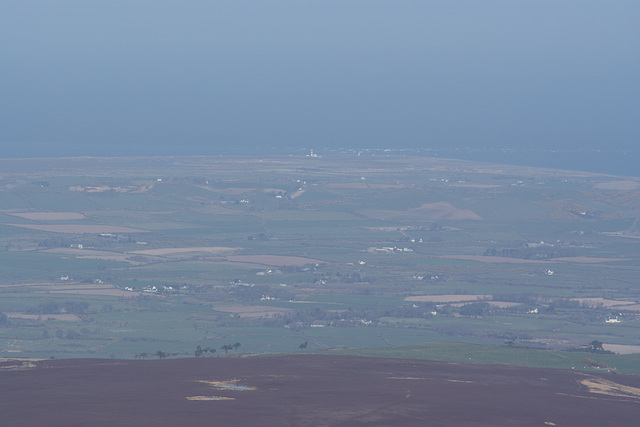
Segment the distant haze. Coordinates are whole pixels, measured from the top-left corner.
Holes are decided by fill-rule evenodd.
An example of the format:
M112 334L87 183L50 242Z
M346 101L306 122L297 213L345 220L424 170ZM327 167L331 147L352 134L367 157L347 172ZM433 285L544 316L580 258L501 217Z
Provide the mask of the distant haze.
M99 155L281 154L354 149L412 149L428 155L501 161L640 176L637 160L640 154L640 1L551 0L456 0L190 1L23 1L4 0L0 6L0 157Z

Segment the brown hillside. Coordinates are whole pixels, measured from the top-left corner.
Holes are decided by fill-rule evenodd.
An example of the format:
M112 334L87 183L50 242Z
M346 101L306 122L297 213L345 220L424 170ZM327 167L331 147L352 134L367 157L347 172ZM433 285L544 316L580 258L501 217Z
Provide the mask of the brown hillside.
M136 361L84 359L39 361L31 368L17 369L7 362L0 373L0 425L5 426L286 426L574 426L635 426L640 408L640 377L613 375L596 375L567 371L494 366L466 365L439 362L314 355L293 355L278 357L225 357L190 359Z

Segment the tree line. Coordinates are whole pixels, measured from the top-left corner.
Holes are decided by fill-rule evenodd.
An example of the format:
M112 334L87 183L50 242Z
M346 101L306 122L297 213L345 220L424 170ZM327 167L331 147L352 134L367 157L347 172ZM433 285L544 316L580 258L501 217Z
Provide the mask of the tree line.
M154 353L150 354L145 352L138 353L133 357L136 359L146 359L150 357L155 357L160 359L164 359L172 356L174 357L179 355L181 353L171 353L158 350ZM208 355L208 354L213 355L216 353L216 349L211 347L204 347L204 348L200 345L198 345L194 352L195 357L200 357ZM229 351L233 350L237 353L239 348L241 347L241 343L237 342L233 344L226 344L220 347L220 349L225 351L227 355Z

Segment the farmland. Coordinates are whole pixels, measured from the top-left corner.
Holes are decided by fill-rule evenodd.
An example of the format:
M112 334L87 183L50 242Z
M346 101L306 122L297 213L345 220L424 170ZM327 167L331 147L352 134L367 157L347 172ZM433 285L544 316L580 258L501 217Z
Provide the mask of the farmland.
M193 356L197 347L210 349L211 354L354 351L358 354L396 351L418 356L438 347L444 361L460 352L448 344L475 346L508 353L504 363L527 365L532 353L563 356L535 357L533 365L548 366L565 357L579 369L617 368L622 372L635 373L623 355L583 353L594 340L607 348L632 352L640 342L640 179L419 157L345 156L320 157L264 157L80 158L0 161L0 356L50 358L100 357L122 359ZM602 365L578 363L586 357L596 358Z

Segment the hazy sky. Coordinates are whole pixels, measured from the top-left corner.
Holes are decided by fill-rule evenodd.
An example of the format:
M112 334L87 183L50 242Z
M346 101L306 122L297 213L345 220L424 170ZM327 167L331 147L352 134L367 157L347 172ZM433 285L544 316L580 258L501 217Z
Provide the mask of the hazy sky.
M449 0L187 1L90 1L55 1L3 0L0 5L0 155L70 155L69 146L77 155L145 152L183 154L249 147L536 147L638 149L640 142L640 1L540 0Z

